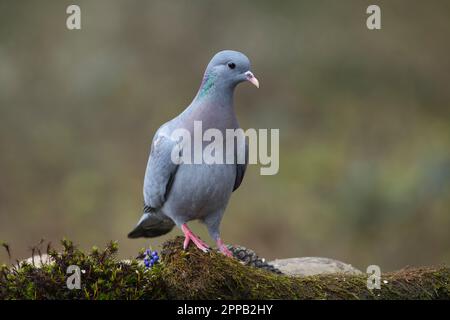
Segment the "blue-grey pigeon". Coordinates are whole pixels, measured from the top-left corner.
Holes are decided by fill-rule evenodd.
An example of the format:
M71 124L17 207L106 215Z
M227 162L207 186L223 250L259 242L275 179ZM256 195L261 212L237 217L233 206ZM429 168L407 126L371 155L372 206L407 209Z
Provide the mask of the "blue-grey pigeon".
M209 234L215 241L220 251L228 256L233 256L220 237L219 227L225 210L232 192L239 187L243 179L247 164L247 156L244 164L239 162L218 164L195 163L191 164L173 162L172 152L179 142L171 136L175 129L185 129L194 135L194 121L201 121L203 130L214 128L226 136L226 129L238 129L239 125L234 111L233 100L234 89L241 82L248 81L259 88L259 82L250 70L250 61L245 55L237 51L225 50L216 54L207 66L199 91L191 103L182 113L159 128L153 138L144 180L143 192L144 196L144 212L136 227L128 234L128 238L149 237L155 237L168 233L176 225L181 228L185 236L184 246L185 250L191 240L200 249L206 252L210 247L188 228L187 222L198 219L207 226Z

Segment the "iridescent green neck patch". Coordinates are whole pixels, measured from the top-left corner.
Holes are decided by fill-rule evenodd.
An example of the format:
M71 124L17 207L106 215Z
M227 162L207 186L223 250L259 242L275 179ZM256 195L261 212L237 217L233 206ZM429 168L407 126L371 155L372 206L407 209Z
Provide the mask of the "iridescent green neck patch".
M206 74L202 82L201 88L200 90L199 97L202 97L206 95L215 85L215 81L217 76L213 73L208 73L210 74Z

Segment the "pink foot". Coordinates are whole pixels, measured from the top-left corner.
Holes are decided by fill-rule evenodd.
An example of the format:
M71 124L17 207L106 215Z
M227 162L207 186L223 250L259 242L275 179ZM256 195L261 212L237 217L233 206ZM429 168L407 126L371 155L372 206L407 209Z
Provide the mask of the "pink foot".
M206 253L209 249L209 246L197 236L188 228L186 224L182 224L181 228L185 236L183 247L185 250L188 247L190 240L201 250Z
M232 258L234 257L232 253L226 246L220 238L217 241L217 245L220 251L225 255Z

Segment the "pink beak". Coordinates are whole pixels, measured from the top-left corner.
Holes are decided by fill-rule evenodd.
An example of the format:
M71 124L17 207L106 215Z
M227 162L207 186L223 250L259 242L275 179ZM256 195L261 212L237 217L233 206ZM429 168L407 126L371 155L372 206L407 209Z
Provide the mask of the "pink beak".
M247 78L247 80L257 87L258 89L259 87L259 83L258 79L254 76L252 72L248 71L246 72L245 73L245 74Z

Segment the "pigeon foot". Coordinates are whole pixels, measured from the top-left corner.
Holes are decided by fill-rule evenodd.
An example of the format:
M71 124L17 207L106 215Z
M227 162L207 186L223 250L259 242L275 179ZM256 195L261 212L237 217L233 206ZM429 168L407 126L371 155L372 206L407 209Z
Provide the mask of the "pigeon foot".
M217 245L221 253L222 253L227 256L232 258L234 257L232 253L226 246L220 238L217 241Z
M186 224L182 224L181 228L185 236L183 247L186 250L191 240L198 248L204 252L208 252L209 248L209 246L197 236L188 228Z

